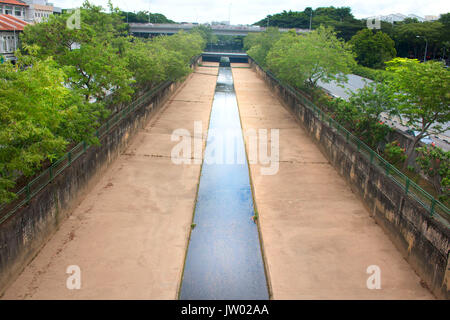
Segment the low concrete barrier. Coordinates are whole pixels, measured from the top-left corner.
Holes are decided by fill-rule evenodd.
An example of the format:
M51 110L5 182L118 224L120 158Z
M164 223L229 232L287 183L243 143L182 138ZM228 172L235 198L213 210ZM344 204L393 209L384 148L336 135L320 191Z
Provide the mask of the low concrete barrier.
M423 281L423 285L428 287L435 296L441 299L449 299L450 273L449 253L450 249L450 230L442 223L432 218L427 210L414 199L408 196L400 186L395 183L378 167L371 163L351 144L347 143L346 139L326 123L316 116L312 110L304 106L298 98L291 92L249 58L250 64L281 99L297 118L330 162L347 181L355 193L360 197L376 223L380 225Z
M101 140L101 145L91 147L34 197L30 200L29 204L21 208L11 217L0 225L0 297L8 286L12 283L50 238L74 208L108 167L128 145L131 139L150 119L153 115L184 82L178 82L165 85L149 99L148 103L134 112L129 114L106 135ZM199 56L193 63L191 67L195 68L200 60Z

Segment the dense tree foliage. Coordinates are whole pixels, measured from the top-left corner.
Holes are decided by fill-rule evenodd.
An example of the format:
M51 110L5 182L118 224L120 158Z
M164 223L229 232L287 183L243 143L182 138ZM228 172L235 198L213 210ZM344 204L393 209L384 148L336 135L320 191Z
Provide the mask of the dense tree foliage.
M336 120L356 136L388 159L394 161L405 160L403 169L412 164L413 153L422 138L445 131L450 118L449 100L450 96L450 74L442 62L432 61L421 63L417 60L402 58L395 58L385 63L387 70L367 70L378 71L372 77L378 80L351 94L348 100L330 98L314 88L319 80L325 82L333 80L345 81L345 74L355 70L356 63L350 50L351 44L337 38L332 29L322 26L308 34L297 35L294 30L281 34L273 28L259 35L249 35L244 41L249 55L259 63L270 70L281 80L305 92L310 93L314 101L320 105ZM408 146L407 150L388 140L391 129L381 121L381 114L399 115L404 125L416 132L413 142ZM448 192L448 178L444 179L443 170L447 173L448 163L439 168L439 176L427 174L435 185L439 182L441 187L435 188L437 193ZM360 34L363 39L374 37L376 34L369 30ZM426 163L424 159L420 165L425 167L431 160ZM382 40L386 36L379 32ZM449 161L445 157L439 161Z
M321 27L305 35L298 35L293 31L284 34L272 47L268 53L266 58L267 66L283 80L296 87L303 88L315 88L319 80L323 82L328 82L335 80L339 82L346 80L346 74L350 73L355 61L350 49L349 45L342 40L337 38L335 32L330 28ZM250 49L248 54L252 55L252 49Z
M176 23L165 16L163 14L155 13L151 13L148 11L140 11L136 13L134 12L127 12L121 11L120 13L121 19L122 17L123 22L130 23L159 23L166 24Z
M425 38L428 42L427 59L447 59L450 45L450 12L442 15L438 21L432 21L420 22L415 19L408 18L401 22L390 23L381 21L381 30L389 36L395 43L395 47L398 56L403 57L423 59L426 45ZM280 13L268 16L254 24L264 27L269 26L283 28L296 28L309 29L311 23L312 29L316 29L321 25L332 27L336 30L338 37L348 41L360 31L366 29L366 20L355 19L350 8L346 7L336 8L337 7L320 7L314 10L309 7L302 11L284 11ZM417 38L418 35L423 38Z
M430 135L439 133L447 130L446 125L450 120L450 73L444 67L443 63L434 61L429 61L422 63L415 59L397 58L387 62L388 67L387 69L393 72L393 77L388 82L394 93L396 101L399 103L398 111L407 126L418 132L414 138L407 151L407 159L404 166L406 168L416 146L421 139Z
M218 35L217 35L215 41L207 43L207 49L212 51L219 52L242 52L244 47L244 40L245 36Z
M356 53L356 59L361 65L372 68L385 68L384 62L390 60L396 56L395 43L388 35L380 31L378 32L374 32L369 29L363 29L353 36L349 42L352 46L352 50Z
M314 10L308 6L303 12L291 11L284 11L278 14L270 15L263 19L255 23L255 24L263 27L270 26L282 28L294 28L309 29L311 21L312 29L316 29L321 25L334 28L339 36L347 41L357 32L365 27L365 22L355 19L349 7L344 7L336 8L332 6L330 7L320 7Z
M365 87L352 93L348 101L339 98L331 100L327 105L330 116L340 123L361 140L374 149L381 151L386 143L387 135L391 129L381 121L381 113L392 114L397 114L397 103L392 97L392 89L384 83L373 82Z
M201 35L206 41L207 44L214 44L218 42L219 38L214 34L212 29L211 26L207 25L199 25L197 26L196 26L191 29L191 33L197 33Z
M94 99L99 101L104 100L108 92L113 91L118 100L128 100L132 92L130 87L132 74L127 70L126 61L120 57L123 39L126 34L126 26L122 22L116 10L109 14L103 12L101 7L94 6L86 2L81 11L81 29L71 29L66 27L66 21L70 17L69 13L58 16L51 16L48 22L29 26L25 28L21 41L27 46L35 45L40 49L36 52L32 52L41 60L51 56L60 66L65 67L71 87L81 93L87 101Z
M244 40L244 48L250 56L263 66L267 66L266 58L272 47L280 38L281 34L278 30L278 28L268 28L265 32L256 34L249 34Z
M415 58L423 60L426 46L427 44L427 60L439 58L446 58L448 55L444 52L449 40L449 26L446 26L438 20L433 22L413 22L409 23L405 22L396 24L392 27L391 38L395 40L397 53L400 57Z
M166 80L175 81L187 75L190 71L189 63L193 57L201 53L206 43L206 35L198 30L169 37L158 37L151 40L143 40L129 37L119 11L111 7L108 14L102 8L85 2L81 9L81 28L77 29L66 28L66 23L69 13L58 16L51 16L47 22L27 26L22 36L23 52L17 52L18 64L14 66L8 63L0 64L0 204L11 200L15 195L11 192L20 176L28 177L35 174L46 160L50 163L61 156L69 146L82 141L93 143L97 142L94 133L108 114L106 103L130 101L135 93L155 86Z
M445 152L440 148L432 146L426 146L415 149L420 153L417 161L419 164L423 173L427 175L432 182L435 189L440 195L441 201L447 201L450 196L450 151Z

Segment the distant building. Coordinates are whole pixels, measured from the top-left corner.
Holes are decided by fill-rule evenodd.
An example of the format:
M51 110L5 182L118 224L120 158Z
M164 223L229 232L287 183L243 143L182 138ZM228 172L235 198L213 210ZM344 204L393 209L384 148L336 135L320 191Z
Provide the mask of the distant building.
M416 19L420 22L424 22L426 20L422 17L418 16L414 14L405 15L398 13L394 14L393 14L378 16L369 17L366 19L379 19L379 20L391 23L404 21L404 20L408 18L412 19Z
M25 20L29 22L36 23L42 22L49 18L49 16L53 15L54 11L54 7L52 3L50 3L46 0L20 0L29 6L26 11L26 15Z
M230 21L213 21L212 20L211 25L230 25Z
M24 28L28 23L25 21L20 19L15 16L8 14L0 14L0 55L4 57L7 60L15 60L14 53L19 45L19 35L24 29Z
M21 1L13 0L0 0L0 14L5 14L13 16L18 18L24 20L26 15L26 10L28 7L28 5Z
M54 15L58 15L62 14L62 8L58 7L54 7L53 5L53 13Z
M435 21L439 19L440 17L441 16L431 15L426 15L425 18L426 21Z
M62 13L62 9L58 7L54 7L52 3L50 3L46 0L0 0L0 14L8 14L31 23L37 23L42 22L49 18L50 15Z

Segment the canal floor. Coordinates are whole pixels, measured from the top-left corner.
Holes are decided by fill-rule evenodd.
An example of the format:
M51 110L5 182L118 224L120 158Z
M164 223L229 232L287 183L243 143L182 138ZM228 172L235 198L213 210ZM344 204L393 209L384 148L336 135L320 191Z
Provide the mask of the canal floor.
M361 201L322 153L307 132L282 103L274 90L252 69L233 68L233 76L243 130L279 129L279 172L274 175L263 175L261 169L266 165L259 163L250 163L251 178L258 215L265 260L271 286L271 298L275 300L324 299L434 299L429 291L423 287L419 278L382 229L375 222ZM366 271L372 265L381 269L381 289L372 290L367 287L367 282L371 274ZM249 148L249 137L245 137Z
M252 192L251 188L238 107L235 93L231 68L220 67L212 109L207 143L200 181L193 225L186 260L180 295L181 300L226 300L230 299L243 300L269 299L268 291L257 226L252 218L255 214ZM217 154L224 144L218 143L221 138L235 132L239 132L233 144L225 146L222 160L231 154L234 161L221 161ZM239 154L244 155L240 159Z
M151 119L132 140L126 150L105 170L70 216L6 292L2 299L60 299L64 300L93 299L144 299L167 300L177 299L186 251L201 168L201 164L177 165L171 159L171 151L177 143L171 141L172 133L181 127L192 131L194 122L201 122L204 129L208 126L217 78L217 68L206 68L198 67L185 83ZM81 290L69 290L66 286L68 275L65 270L72 265L80 266L81 274ZM196 142L206 143L206 136L195 136Z

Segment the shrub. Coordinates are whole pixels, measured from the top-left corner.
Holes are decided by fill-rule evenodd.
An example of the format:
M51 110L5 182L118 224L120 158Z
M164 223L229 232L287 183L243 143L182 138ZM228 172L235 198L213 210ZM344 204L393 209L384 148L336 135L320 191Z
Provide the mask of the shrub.
M450 194L450 151L446 152L442 149L438 147L430 146L425 146L415 149L420 154L416 159L416 161L420 166L424 174L430 178L435 189L439 193L441 201L446 201Z
M405 161L406 157L405 152L406 150L399 145L401 144L397 141L393 141L393 142L386 144L384 152L385 157L387 161L394 165L400 164L401 163Z

